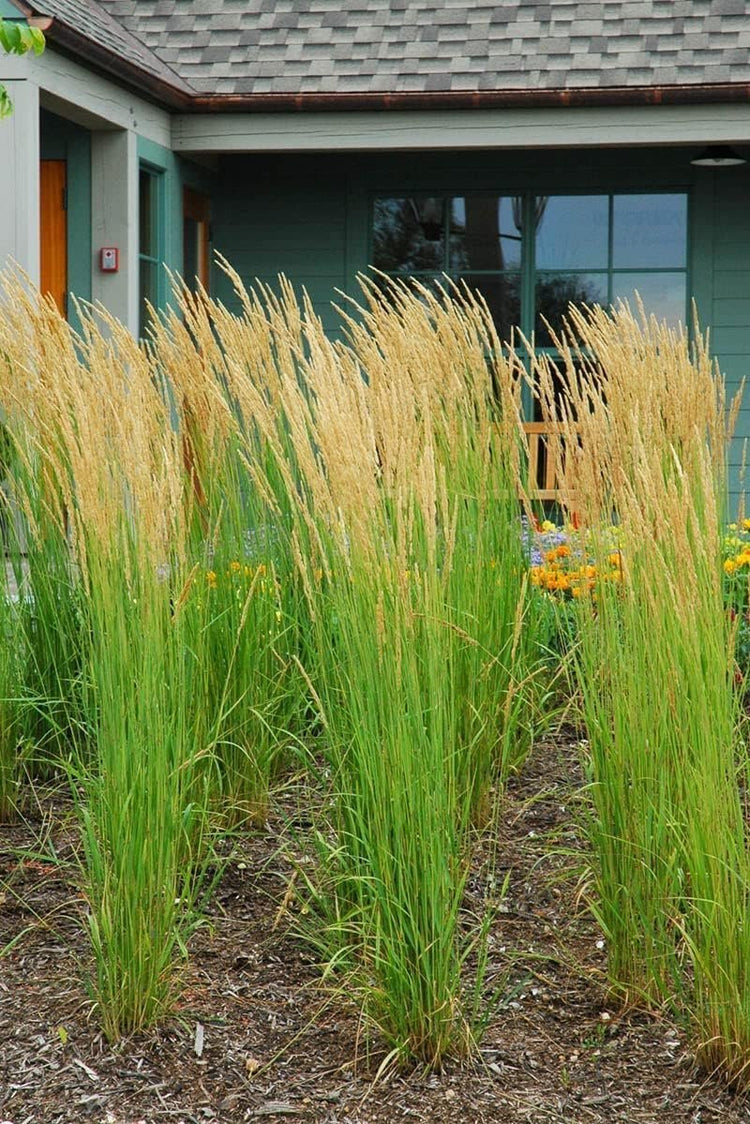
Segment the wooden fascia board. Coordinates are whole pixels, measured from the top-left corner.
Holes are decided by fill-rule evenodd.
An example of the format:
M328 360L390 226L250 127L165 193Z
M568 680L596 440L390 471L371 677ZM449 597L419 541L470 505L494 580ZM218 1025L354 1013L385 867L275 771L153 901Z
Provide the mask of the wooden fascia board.
M172 117L172 147L177 152L254 152L408 150L526 149L722 143L750 144L750 104L714 105L462 110L383 112L184 114Z

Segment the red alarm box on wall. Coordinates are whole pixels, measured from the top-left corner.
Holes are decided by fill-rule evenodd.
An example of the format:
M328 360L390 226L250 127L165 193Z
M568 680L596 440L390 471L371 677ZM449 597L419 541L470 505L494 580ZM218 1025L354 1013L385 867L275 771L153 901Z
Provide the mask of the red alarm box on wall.
M100 270L103 272L117 272L119 269L119 249L116 247L102 247L100 251Z

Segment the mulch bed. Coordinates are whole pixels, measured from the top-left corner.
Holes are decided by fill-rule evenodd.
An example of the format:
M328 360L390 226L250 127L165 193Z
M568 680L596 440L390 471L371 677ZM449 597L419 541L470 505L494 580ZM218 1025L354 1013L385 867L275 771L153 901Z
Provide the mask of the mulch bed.
M0 1124L137 1124L141 1121L201 1122L298 1121L304 1124L369 1124L404 1121L516 1124L737 1124L750 1121L750 1105L697 1072L684 1033L665 1019L622 1013L608 1003L603 976L606 953L597 928L584 908L580 871L585 867L574 812L580 783L575 745L562 739L559 744L540 746L507 795L493 848L501 877L510 872L509 888L492 933L488 988L502 984L503 998L488 1027L477 1057L448 1064L440 1074L378 1072L384 1053L343 996L321 989L319 969L291 923L297 903L286 901L292 865L279 846L280 820L237 844L212 901L210 922L194 938L180 1013L158 1029L110 1046L100 1034L81 978L88 959L71 851L75 835L69 808L59 795L26 824L0 828L0 947L17 938L0 962ZM477 870L467 889L467 912L484 893L488 867L480 852Z

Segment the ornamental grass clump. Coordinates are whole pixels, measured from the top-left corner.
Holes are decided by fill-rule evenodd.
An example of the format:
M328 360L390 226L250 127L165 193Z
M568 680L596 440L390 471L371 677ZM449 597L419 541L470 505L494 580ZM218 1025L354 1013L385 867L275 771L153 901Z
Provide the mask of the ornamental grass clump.
M12 287L0 318L3 351L25 391L10 398L28 428L30 451L22 498L31 542L43 541L33 518L37 511L45 514L44 528L56 530L55 560L66 546L65 572L81 605L79 702L88 753L57 760L71 775L82 832L82 886L87 902L86 922L93 956L91 988L104 1031L111 1040L148 1025L171 1007L177 995L178 967L190 929L205 860L203 795L195 767L202 746L196 743L190 705L196 678L194 654L186 642L183 609L192 581L185 548L182 452L170 419L170 406L146 354L116 322L101 323L84 314L82 335L76 338L51 306ZM29 582L32 598L36 598L35 567L44 567L44 548L29 554ZM50 601L33 601L33 612L49 611L48 631L56 625Z
M408 458L424 448L426 432L435 477L431 516L436 522L439 551L436 561L445 582L444 604L456 646L452 688L457 696L458 741L462 748L461 762L475 823L488 815L488 794L495 779L502 782L521 765L530 746L527 729L535 680L540 673L532 602L528 597L525 559L519 528L520 501L520 380L517 369L508 363L488 310L467 292L418 290L384 281L363 283L367 305L345 319L349 343L369 383L382 488L386 494L415 474ZM404 436L411 425L411 450Z
M352 985L396 1057L438 1066L448 1051L464 1051L472 1037L460 973L469 946L459 927L459 910L469 859L469 824L486 816L491 786L522 756L521 713L528 649L523 627L526 581L518 529L516 380L495 342L488 312L469 298L416 296L394 284L385 299L366 284L367 303L345 319L346 342L330 342L306 298L301 302L284 282L278 296L262 288L249 294L233 274L243 312L239 318L206 301L221 383L238 416L254 486L296 562L308 609L307 676L323 722L326 770L331 786L331 819L319 825L319 840L335 839L317 895L317 937L334 961L351 965Z
M599 583L589 599L579 598L577 666L590 742L593 811L591 833L597 861L597 911L607 938L610 984L629 1001L681 1004L693 1024L701 1061L742 1085L750 1058L750 936L747 925L750 864L738 782L737 697L733 680L733 625L722 598L722 546L726 491L726 451L734 411L726 411L723 386L700 336L691 347L685 335L622 308L609 314L599 309L571 313L565 340L558 341L567 378L558 416L564 421L566 455L561 470L564 502L591 530L617 521L623 580ZM549 407L554 409L548 360L535 361ZM605 542L598 549L604 565Z
M195 631L195 651L200 651L201 683L193 698L194 718L212 752L206 756L214 806L230 824L265 821L271 787L297 751L303 729L308 690L298 668L306 612L296 566L289 549L288 518L266 502L272 465L265 461L252 414L248 415L228 388L227 364L238 359L236 343L225 351L217 340L237 341L235 317L223 314L218 335L211 318L224 312L201 295L194 297L183 289L177 291L177 309L153 323L150 346L154 362L169 383L176 403L186 485L188 551L200 569L186 610ZM251 369L268 348L268 334L259 334L241 360Z
M63 484L51 469L52 458L64 461L62 435L54 419L57 408L56 370L74 370L77 364L72 336L53 304L40 301L9 279L0 292L0 404L5 420L7 457L3 505L8 571L16 594L14 656L21 661L17 720L26 758L26 770L31 778L50 777L62 760L83 759L87 750L87 735L81 699L82 673L87 634L85 610L70 549L68 517ZM70 470L66 466L63 474L67 482Z

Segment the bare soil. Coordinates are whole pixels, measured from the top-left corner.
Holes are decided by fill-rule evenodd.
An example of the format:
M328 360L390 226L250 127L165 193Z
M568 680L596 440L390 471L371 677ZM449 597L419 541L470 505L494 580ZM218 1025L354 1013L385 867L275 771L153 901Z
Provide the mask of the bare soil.
M750 1124L750 1105L696 1070L685 1032L664 1018L620 1013L607 999L604 978L606 950L585 904L584 856L574 813L581 783L574 744L541 745L506 797L498 839L484 842L484 858L492 851L509 888L492 933L488 987L501 986L502 998L475 1057L446 1065L443 1073L390 1072L376 1080L385 1052L376 1037L368 1037L347 997L320 988L320 970L292 924L300 904L287 893L293 865L279 847L282 816L235 847L212 901L210 921L194 938L180 1011L165 1026L111 1046L101 1036L82 980L88 959L72 855L75 833L66 800L50 797L26 823L0 828L0 976L0 1124L135 1124L154 1121L190 1122L299 1121L308 1124L384 1124L401 1121L519 1124ZM488 868L480 850L477 872L467 891L467 917L484 893Z

